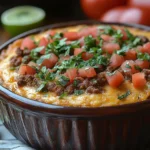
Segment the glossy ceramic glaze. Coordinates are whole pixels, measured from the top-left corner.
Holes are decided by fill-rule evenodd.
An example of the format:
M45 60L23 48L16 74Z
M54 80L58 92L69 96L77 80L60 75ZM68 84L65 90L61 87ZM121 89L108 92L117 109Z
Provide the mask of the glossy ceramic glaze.
M50 150L117 150L146 150L150 149L150 100L143 101L138 103L130 104L119 106L108 107L94 108L81 108L65 107L46 104L31 100L20 96L15 94L1 86L0 87L0 115L5 125L13 135L22 141L37 149ZM50 28L55 28L81 24L95 24L100 22L90 21L80 21L78 22L74 22L58 24L40 28L27 32L12 39L0 47L1 50L5 48L10 44L16 40L31 34L38 33ZM137 25L121 24L113 23L113 24L129 26L146 30L150 30L150 28L148 27Z

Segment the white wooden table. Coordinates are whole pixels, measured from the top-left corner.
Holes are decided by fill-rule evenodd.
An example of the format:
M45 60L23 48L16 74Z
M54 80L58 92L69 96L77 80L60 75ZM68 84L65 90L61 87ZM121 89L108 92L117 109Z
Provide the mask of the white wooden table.
M36 149L31 148L28 146L17 140L16 139L4 126L2 122L0 120L0 150L34 150Z

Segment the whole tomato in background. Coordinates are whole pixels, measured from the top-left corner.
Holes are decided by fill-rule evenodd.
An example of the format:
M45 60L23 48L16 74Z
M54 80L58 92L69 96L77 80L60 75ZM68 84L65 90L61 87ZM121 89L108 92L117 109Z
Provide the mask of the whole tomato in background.
M150 25L150 15L148 10L141 8L137 7L133 7L121 6L122 7L118 7L110 10L105 13L100 20L108 22L116 22L129 23L133 23L146 25Z
M131 6L137 7L145 9L150 9L150 0L128 0L128 5Z
M99 19L106 11L110 9L121 5L125 5L127 1L128 0L80 0L81 5L83 10L87 16L93 19Z

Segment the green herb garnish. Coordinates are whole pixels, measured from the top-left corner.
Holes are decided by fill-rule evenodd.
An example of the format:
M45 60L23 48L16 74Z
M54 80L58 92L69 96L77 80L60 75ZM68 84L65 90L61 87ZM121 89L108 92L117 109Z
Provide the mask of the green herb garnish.
M70 81L69 78L65 77L66 76L61 76L57 81L58 84L62 86L66 86L69 82Z
M74 90L74 94L76 95L80 95L84 93L84 90Z
M118 96L119 101L120 100L124 99L132 93L128 90L125 94Z

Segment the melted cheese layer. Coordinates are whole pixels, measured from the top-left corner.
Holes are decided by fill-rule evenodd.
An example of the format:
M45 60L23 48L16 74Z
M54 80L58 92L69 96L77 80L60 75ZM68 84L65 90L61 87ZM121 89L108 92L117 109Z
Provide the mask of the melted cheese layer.
M54 93L49 92L45 93L38 93L35 88L26 86L22 87L18 87L17 83L15 79L18 75L16 71L11 71L9 68L9 61L11 57L15 55L15 50L20 46L22 39L20 39L15 42L9 46L5 53L6 57L2 60L0 62L0 79L1 83L3 86L17 94L30 99L40 101L45 103L59 105L63 106L82 107L96 107L107 106L120 105L129 103L133 103L145 100L150 96L150 90L148 87L149 83L147 83L147 85L144 89L140 90L134 88L132 83L128 81L126 81L118 88L113 88L108 85L107 84L104 88L104 92L100 94L90 94L86 93L78 96L72 95L67 96L63 99L59 99L59 96L58 96ZM129 29L133 34L138 35L143 35L149 37L150 37L150 33L148 32L130 28ZM57 29L58 32L66 30L73 31L77 31L84 27L86 25L80 25L82 26L68 27L70 28ZM35 35L33 35L37 41L42 37L46 37L49 31L48 31ZM125 94L127 90L130 90L131 94L125 99L123 100L119 100L118 97L120 95Z

